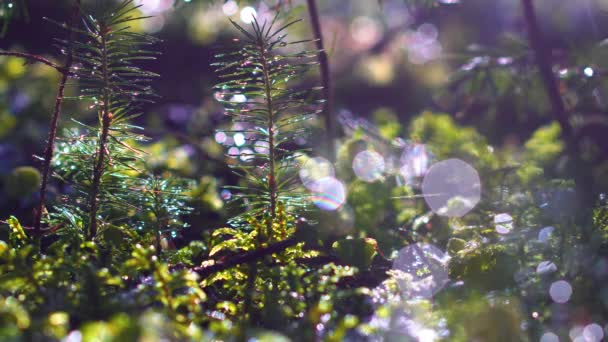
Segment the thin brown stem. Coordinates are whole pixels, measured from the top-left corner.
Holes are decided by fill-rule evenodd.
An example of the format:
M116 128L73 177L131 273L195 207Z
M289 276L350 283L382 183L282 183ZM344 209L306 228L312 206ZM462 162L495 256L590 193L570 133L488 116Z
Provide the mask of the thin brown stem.
M563 100L560 94L557 81L553 72L553 66L550 47L545 45L540 29L532 0L522 0L523 7L530 43L534 51L537 65L547 94L553 108L554 115L561 127L564 136L570 144L573 138L573 130L568 118L568 115Z
M40 190L40 197L38 206L35 214L34 229L36 236L40 235L42 215L45 207L47 188L51 163L54 152L54 147L59 120L61 113L61 108L63 103L65 87L69 77L69 71L73 63L73 44L76 32L71 28L75 24L80 13L80 0L76 0L71 18L70 30L68 39L67 54L67 58L63 70L62 77L60 81L51 120L46 149L44 151L42 171L42 180Z
M227 260L205 267L199 267L194 269L201 277L203 279L217 272L223 271L242 264L254 262L268 255L281 252L290 247L294 246L301 241L293 237L250 252L239 254Z
M566 152L572 160L572 174L575 179L581 206L592 201L592 185L590 175L584 174L589 170L587 163L581 158L575 136L573 128L569 120L569 116L559 90L558 82L553 71L553 65L551 53L551 48L545 42L539 26L538 21L532 0L522 0L523 11L528 31L528 35L531 47L534 51L536 63L540 73L546 93L551 103L553 115L561 127L562 134L566 142Z
M328 156L330 160L335 160L335 150L336 126L336 121L333 115L333 90L331 80L331 76L328 56L324 46L323 38L316 0L307 0L309 14L315 39L316 46L318 50L318 57L320 68L321 81L323 88L323 95L325 102L324 102L322 111L324 118L326 129L326 145Z
M53 68L64 75L68 74L69 68L62 67L45 58L41 56L27 53L8 51L0 50L0 55L7 56L22 58L31 63L38 62L44 64Z
M109 67L107 45L107 38L109 31L108 27L101 27L102 62L101 69L102 69L104 86L102 93L102 102L100 110L101 122L101 134L99 139L99 143L96 155L96 161L94 166L92 184L89 201L90 206L89 229L87 239L92 241L97 233L97 214L99 207L99 197L102 175L103 177L105 166L105 160L107 152L107 145L111 120L111 116L109 102L110 102L109 83L109 76L108 69Z

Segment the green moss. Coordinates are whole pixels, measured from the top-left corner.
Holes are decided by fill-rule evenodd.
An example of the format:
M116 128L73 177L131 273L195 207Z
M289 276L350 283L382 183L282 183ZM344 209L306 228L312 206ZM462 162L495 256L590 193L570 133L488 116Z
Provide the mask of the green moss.
M486 139L477 132L474 128L458 126L448 114L438 114L430 112L424 112L413 120L409 127L410 138L415 141L427 144L435 154L436 158L440 160L450 158L459 158L473 164L478 168L487 170L496 168L499 164L497 158L488 146Z
M546 167L554 163L564 149L564 143L561 139L561 129L557 121L536 130L531 137L525 144L525 156L526 160L533 162L540 167Z
M19 167L14 169L7 178L5 183L6 193L10 198L22 198L27 196L38 190L41 180L41 174L37 169L27 166Z

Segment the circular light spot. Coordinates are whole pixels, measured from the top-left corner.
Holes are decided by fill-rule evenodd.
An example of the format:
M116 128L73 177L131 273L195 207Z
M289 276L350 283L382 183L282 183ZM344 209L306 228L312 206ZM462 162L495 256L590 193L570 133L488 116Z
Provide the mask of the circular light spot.
M589 77L593 77L595 72L593 71L595 70L590 67L586 67L586 69L585 67L583 71L585 75L585 76Z
M362 151L356 155L352 163L352 167L356 176L360 179L366 182L373 182L378 180L382 178L385 170L385 162L383 157L378 153L374 151Z
M544 261L540 263L539 263L536 269L537 274L541 275L546 274L552 273L556 271L557 271L557 266L552 262L548 261Z
M307 160L302 166L299 172L299 176L301 181L304 186L310 190L312 185L317 181L327 177L334 177L335 174L333 166L327 159L320 157L315 157Z
M557 303L564 303L568 302L571 296L573 291L572 286L568 282L563 280L559 280L551 284L550 288L549 293L553 301Z
M225 2L222 7L222 10L225 15L230 16L235 15L238 11L238 4L233 0L229 0Z
M543 334L540 340L540 342L559 342L559 337L555 334L552 332L547 332Z
M593 323L586 326L585 327L582 334L586 341L594 342L598 342L602 340L604 336L604 332L602 328L599 324L595 323Z
M227 152L229 156L234 158L239 156L240 154L240 150L236 147L230 147Z
M232 195L232 194L229 190L225 189L223 190L222 190L220 195L222 199L226 201L231 199Z
M260 141L256 141L254 145L254 149L257 153L264 154L268 154L269 152L269 144L267 141L259 140Z
M244 145L245 143L245 136L241 133L236 133L233 138L234 140L235 145L240 146Z
M254 152L250 149L246 149L248 148L241 150L240 157L241 160L247 162L252 161L255 157Z
M438 31L434 24L428 23L424 23L418 28L416 32L420 39L426 43L431 43L435 41L438 37Z
M139 6L139 10L146 15L157 14L169 10L173 5L175 1L173 0L139 0L134 3Z
M582 335L584 327L580 325L576 325L570 329L569 334L570 339L574 342L585 342L585 340L583 336Z
M434 164L428 171L422 183L422 192L426 202L435 213L442 216L457 217L463 216L473 209L480 200L481 192L481 182L478 174L476 170L464 161L457 159L449 159Z
M215 137L216 142L220 144L222 144L226 142L227 135L226 134L226 133L219 131L221 132L216 132Z
M407 296L418 298L431 298L443 288L448 282L447 261L450 259L448 255L433 245L421 243L415 243L407 246L399 251L397 258L394 260L392 268L405 273L406 278L398 278L398 282L401 289Z
M368 48L380 39L382 32L382 28L378 22L370 17L364 16L360 16L355 18L352 22L350 26L350 30L352 38L358 45L357 47L360 49Z
M513 228L513 219L511 215L504 213L500 213L502 214L495 215L494 219L495 227L496 232L500 234L507 234L511 232Z
M399 172L400 174L408 185L413 185L416 179L425 175L428 169L431 157L425 145L419 144L414 144L406 147L401 156L400 161L401 166Z
M336 210L342 206L346 199L346 190L344 184L338 180L332 177L326 177L311 183L309 188L312 192L311 201L319 208L323 210L330 211Z
M538 238L538 240L543 243L545 243L549 241L552 236L555 229L556 228L552 226L548 226L543 228L539 231Z
M241 94L235 94L230 98L230 102L241 103L243 103L247 101L247 97L245 95Z
M240 13L240 17L241 21L247 24L251 24L254 20L257 15L256 11L253 7L247 6L242 9Z

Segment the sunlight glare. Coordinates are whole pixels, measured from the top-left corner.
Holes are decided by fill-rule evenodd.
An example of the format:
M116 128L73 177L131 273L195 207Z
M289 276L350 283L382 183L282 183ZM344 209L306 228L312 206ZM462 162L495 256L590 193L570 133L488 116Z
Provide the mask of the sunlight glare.
M246 24L250 24L253 23L254 19L257 15L256 11L253 7L247 6L241 10L240 14L240 18L242 22Z

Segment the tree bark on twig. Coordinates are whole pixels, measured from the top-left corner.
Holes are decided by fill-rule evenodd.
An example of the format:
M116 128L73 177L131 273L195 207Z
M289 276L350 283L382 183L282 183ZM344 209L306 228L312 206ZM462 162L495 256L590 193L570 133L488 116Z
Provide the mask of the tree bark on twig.
M319 16L317 7L316 0L307 0L308 10L315 39L316 47L318 51L318 59L320 67L321 81L323 88L323 95L325 102L324 102L322 111L324 118L326 130L326 145L328 156L331 161L335 161L336 120L333 114L333 91L331 79L331 75L328 56L324 46L324 44Z
M575 180L578 194L579 204L581 208L586 207L590 207L593 201L593 194L591 177L588 173L589 165L581 158L574 129L570 122L568 113L558 87L558 82L553 71L553 63L551 53L551 49L545 42L538 21L534 5L532 0L522 0L522 5L530 44L534 52L536 63L539 70L544 87L552 107L553 115L561 128L562 134L566 143L566 153L572 160L570 169Z
M553 72L553 66L550 47L545 45L533 5L532 0L522 0L527 29L528 29L529 40L535 55L536 62L547 94L551 103L555 117L561 127L563 135L570 145L573 141L573 129L569 121L568 115L562 98L560 94L557 81Z
M226 260L227 261L218 262L212 265L204 267L198 267L193 270L201 276L202 280L208 277L215 273L229 269L242 264L254 262L265 256L281 252L288 248L296 245L300 241L294 237L293 237L250 252L239 254Z
M47 189L51 163L53 157L55 140L64 97L65 86L69 78L69 71L73 63L73 43L76 33L72 28L76 23L80 13L80 0L76 0L72 10L70 27L68 37L68 49L66 61L64 67L62 68L63 72L59 85L50 125L46 148L44 152L42 172L42 181L40 189L40 197L34 221L34 234L40 235L42 215L45 207Z
M0 55L16 57L24 59L29 62L32 63L38 62L46 65L55 69L59 72L66 75L69 71L65 68L60 66L45 58L41 56L27 53L8 51L0 50Z

